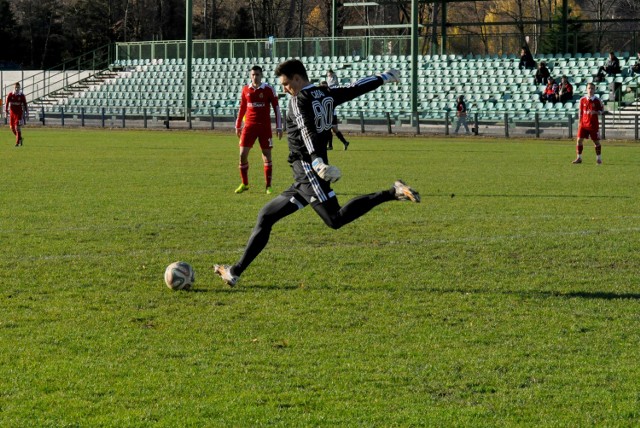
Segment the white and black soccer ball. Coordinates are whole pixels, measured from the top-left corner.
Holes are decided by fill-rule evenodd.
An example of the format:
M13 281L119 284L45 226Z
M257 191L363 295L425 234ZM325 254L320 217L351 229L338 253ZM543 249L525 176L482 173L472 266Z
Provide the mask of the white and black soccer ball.
M179 261L170 264L166 269L164 275L165 284L172 290L187 290L192 286L195 281L195 271L189 263Z

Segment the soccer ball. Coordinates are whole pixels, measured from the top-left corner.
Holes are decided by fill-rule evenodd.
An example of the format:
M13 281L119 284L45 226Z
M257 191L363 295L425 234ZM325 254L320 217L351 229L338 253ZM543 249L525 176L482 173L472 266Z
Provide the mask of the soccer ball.
M166 269L164 275L164 279L167 286L173 290L186 290L191 287L195 280L195 271L191 265L185 262L180 261L170 264Z

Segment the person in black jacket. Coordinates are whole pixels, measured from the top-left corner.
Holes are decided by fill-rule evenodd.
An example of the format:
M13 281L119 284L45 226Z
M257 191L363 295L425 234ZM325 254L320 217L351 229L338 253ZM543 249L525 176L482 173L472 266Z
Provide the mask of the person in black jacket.
M633 76L637 74L640 74L640 50L637 54L637 58L635 63L629 66L629 73L632 77Z
M613 75L621 73L621 68L619 60L615 55L614 52L610 52L609 57L604 66L601 66L598 71L598 75L602 75L603 72L609 75Z
M561 82L558 86L558 93L557 97L558 101L564 103L573 100L573 87L569 81L566 75L561 76Z
M399 82L399 71L391 69L374 76L362 78L350 86L331 88L310 83L305 67L301 61L292 59L278 65L275 72L285 90L290 96L286 118L286 127L289 149L289 162L293 170L294 182L292 186L266 204L260 211L256 224L240 259L234 265L215 265L214 270L228 286L235 286L241 274L260 253L268 242L273 224L310 204L329 228L338 229L362 216L378 205L395 200L420 201L420 194L399 179L390 188L354 198L341 207L330 184L341 178L341 170L329 163L327 155L327 144L331 134L333 111L335 107L388 83Z
M548 68L547 69L546 64L543 60L539 64L537 72L536 70L535 78L535 82L539 85L546 84L547 80L550 76L550 72Z
M519 67L519 69L533 69L536 67L536 63L528 47L524 46L521 49Z

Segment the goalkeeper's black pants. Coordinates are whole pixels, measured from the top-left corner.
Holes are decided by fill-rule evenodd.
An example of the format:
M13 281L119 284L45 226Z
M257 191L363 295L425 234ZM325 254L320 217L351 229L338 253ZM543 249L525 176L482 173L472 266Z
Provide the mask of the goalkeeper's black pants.
M338 229L365 214L378 205L395 199L395 192L394 188L353 198L341 208L333 191L327 186L329 198L321 202L307 192L306 186L296 183L289 189L273 199L263 207L259 213L256 223L243 254L239 261L232 268L232 273L239 276L260 253L268 242L273 225L283 218L310 204L316 212L328 226L334 229Z

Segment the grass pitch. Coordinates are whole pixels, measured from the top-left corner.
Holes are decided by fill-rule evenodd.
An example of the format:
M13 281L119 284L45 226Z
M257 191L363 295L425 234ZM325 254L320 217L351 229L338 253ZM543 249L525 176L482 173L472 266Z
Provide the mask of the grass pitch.
M640 416L640 251L640 145L604 142L604 165L596 166L593 148L586 145L583 165L572 165L574 142L558 141L353 137L349 151L330 152L331 161L343 169L343 179L334 186L343 204L353 196L386 188L398 177L422 192L423 204L387 203L339 231L329 230L309 207L275 225L270 243L233 290L226 287L209 269L213 263L231 263L239 257L261 207L266 201L258 149L251 151L251 191L238 196L232 192L239 183L236 137L202 132L175 132L26 129L24 147L15 149L4 127L0 174L0 264L0 427L360 426L637 426ZM173 292L162 283L164 267L175 260L189 261L197 271L196 285L191 292ZM274 186L277 192L291 185L285 141L275 143Z

